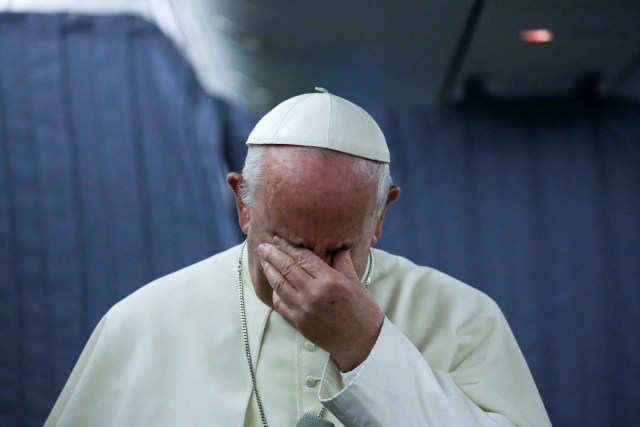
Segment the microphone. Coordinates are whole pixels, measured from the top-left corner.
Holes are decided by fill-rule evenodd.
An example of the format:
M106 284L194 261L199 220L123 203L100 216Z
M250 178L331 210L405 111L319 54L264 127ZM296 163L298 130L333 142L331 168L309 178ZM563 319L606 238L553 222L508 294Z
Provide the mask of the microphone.
M298 420L295 427L336 427L333 423L315 414L307 412L300 418Z

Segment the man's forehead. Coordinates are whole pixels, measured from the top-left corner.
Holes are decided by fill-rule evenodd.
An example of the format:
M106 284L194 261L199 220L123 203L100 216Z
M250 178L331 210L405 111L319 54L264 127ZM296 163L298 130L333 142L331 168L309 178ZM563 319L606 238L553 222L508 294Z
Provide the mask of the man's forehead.
M269 146L264 146L266 153L274 159L279 160L292 160L296 159L299 163L307 160L311 161L326 162L351 162L355 163L361 161L369 161L360 157L345 153L329 149L315 147L311 147L291 145L271 145Z
M348 179L352 183L360 186L369 184L375 168L375 162L351 155L330 150L312 147L286 146L268 146L266 150L266 156L263 167L263 176L275 179L279 182L285 180L300 182L308 179L312 181L320 179L338 184L346 184L341 180Z

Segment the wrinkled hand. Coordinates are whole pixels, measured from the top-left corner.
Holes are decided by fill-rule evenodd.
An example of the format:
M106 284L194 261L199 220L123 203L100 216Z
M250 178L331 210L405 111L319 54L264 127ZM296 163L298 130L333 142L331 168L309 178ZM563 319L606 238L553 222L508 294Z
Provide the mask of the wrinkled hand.
M259 245L258 251L265 274L273 289L273 308L289 323L307 338L331 354L341 370L348 371L356 367L366 359L374 345L380 331L384 316L376 301L360 282L351 259L349 250L341 251L334 255L331 267L309 250L293 246L280 237L275 237L272 244L266 243Z

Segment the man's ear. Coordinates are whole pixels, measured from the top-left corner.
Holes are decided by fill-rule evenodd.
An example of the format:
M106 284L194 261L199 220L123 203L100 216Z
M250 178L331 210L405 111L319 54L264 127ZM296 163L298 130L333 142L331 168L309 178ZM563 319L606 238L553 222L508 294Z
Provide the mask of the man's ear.
M399 197L400 193L400 187L396 186L397 185L392 185L389 189L387 199L385 205L376 225L371 241L371 245L375 244L378 240L381 234L382 230L383 220L389 205L393 202Z
M245 235L248 233L250 220L250 209L242 201L240 190L243 181L243 177L240 173L232 172L227 175L227 182L234 194L239 224L242 231Z

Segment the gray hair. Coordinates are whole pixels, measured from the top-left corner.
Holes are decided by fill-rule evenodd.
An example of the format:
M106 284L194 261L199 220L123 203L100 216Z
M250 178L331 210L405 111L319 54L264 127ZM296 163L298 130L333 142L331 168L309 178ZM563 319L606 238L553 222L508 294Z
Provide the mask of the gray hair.
M255 193L262 179L262 167L267 147L259 145L249 145L247 154L242 172L243 180L240 190L241 201L252 210L254 206ZM377 190L376 211L377 216L381 215L387 200L389 190L393 183L390 173L390 168L388 163L364 160L375 167L372 173L377 179L378 186Z

